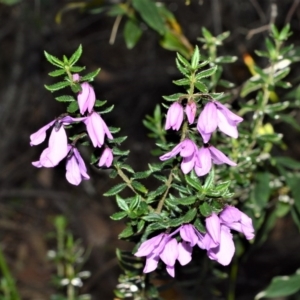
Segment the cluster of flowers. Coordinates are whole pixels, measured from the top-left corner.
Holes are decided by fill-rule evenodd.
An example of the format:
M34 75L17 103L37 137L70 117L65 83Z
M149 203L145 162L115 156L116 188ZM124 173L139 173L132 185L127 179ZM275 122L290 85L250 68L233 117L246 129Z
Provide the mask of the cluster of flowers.
M244 120L233 113L224 105L216 101L209 101L204 107L198 118L197 128L202 137L204 144L199 150L194 141L187 138L181 142L169 152L161 156L160 160L164 161L173 157L179 153L182 158L181 169L184 174L189 173L193 168L198 176L203 176L209 173L213 163L216 164L223 164L225 163L232 166L236 166L236 163L232 161L220 151L208 143L212 134L217 128L224 133L231 137L236 138L238 137L237 125ZM165 128L167 130L171 128L174 130L179 130L182 124L184 116L184 110L182 105L175 101L170 107L167 113ZM187 103L185 111L189 124L193 124L196 116L197 108L196 104L194 101Z
M30 136L30 145L32 146L41 144L46 139L46 131L51 127L53 127L49 139L47 148L43 150L38 161L32 162L35 167L48 167L48 168L57 166L59 162L66 158L66 178L72 185L79 185L82 180L88 180L89 178L85 164L77 148L75 147L76 139L69 145L66 132L64 126L69 125L75 122L84 122L88 134L94 147L102 148L106 136L110 139L114 139L106 124L98 113L93 110L96 99L94 90L87 82L81 83L81 92L78 93L77 98L80 114L84 116L77 118L73 118L67 115L59 117L41 128ZM99 160L98 165L100 167L110 167L113 160L113 154L111 149L106 146ZM73 81L77 83L80 79L78 74L73 74Z
M174 278L175 273L174 266L177 259L182 266L187 264L191 261L193 246L197 246L206 251L209 258L216 261L225 266L230 263L235 252L235 248L230 228L244 234L247 240L254 238L254 229L252 225L252 220L245 214L236 208L231 206L226 206L224 210L218 215L214 213L210 216L206 218L206 234L200 233L192 224L185 224L180 227L170 234L166 233L162 233L142 243L135 254L135 256L140 257L146 256L146 263L143 272L148 273L156 269L160 258L165 263L167 272ZM179 243L174 236L179 232L181 239Z

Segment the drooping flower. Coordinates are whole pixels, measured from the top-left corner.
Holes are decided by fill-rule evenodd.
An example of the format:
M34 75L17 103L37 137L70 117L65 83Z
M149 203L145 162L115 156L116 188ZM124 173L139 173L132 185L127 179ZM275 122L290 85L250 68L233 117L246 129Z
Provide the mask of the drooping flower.
M73 118L69 116L65 116L65 117L54 120L44 126L34 133L30 135L30 145L32 146L41 144L45 139L46 137L46 132L49 128L55 124L55 131L63 125L70 125L71 123L80 121L85 120L85 117L79 118Z
M237 125L244 120L237 115L231 112L227 107L220 103L216 101L213 102L208 102L200 114L198 120L197 124L197 128L203 139L204 143L208 143L212 134L218 127L220 131L231 137L236 138L238 137Z
M183 109L182 105L177 102L174 102L169 108L167 112L165 128L165 130L167 130L171 128L174 130L179 130L179 129L181 126L183 119Z
M189 124L195 123L194 122L195 119L197 108L196 104L193 100L192 102L188 102L185 109L185 113L186 113Z
M141 244L138 250L134 255L138 257L146 256L146 263L143 272L148 273L155 270L157 267L160 258L166 265L166 269L170 276L175 277L175 271L174 266L177 259L181 265L187 264L191 259L191 254L192 248L189 243L183 242L178 243L176 239L172 237L178 230L170 234L162 233L146 241Z
M161 156L160 155L160 160L164 161L169 159L179 154L183 159L181 163L181 169L184 174L188 173L193 169L195 165L197 152L198 150L196 145L193 141L189 139L185 139L185 140L181 142L176 146L169 152Z
M246 238L246 239L250 240L254 238L254 229L252 223L252 219L238 209L232 206L226 206L224 210L220 213L219 217L222 224L223 224L229 228L237 231L244 234Z
M79 152L76 148L69 145L68 147L69 153L66 164L66 178L68 182L74 185L78 185L80 184L82 180L86 180L90 179L89 175L87 174L87 170L84 162Z
M43 167L53 167L57 165L63 159L67 156L68 152L67 140L67 136L65 130L63 126L62 126L57 130L54 128L51 133L49 139L48 147L42 151L39 161L33 162L31 164L38 168Z
M195 161L195 171L198 176L203 176L209 173L210 170L212 166L212 163L217 164L227 164L231 166L236 166L236 163L232 161L224 154L221 151L210 145L211 146L200 148L197 154Z
M67 136L63 125L68 125L72 123L84 120L86 118L73 118L69 116L64 116L66 117L56 119L56 120L52 121L46 125L41 128L30 136L30 146L42 144L41 143L45 140L46 136L46 132L50 127L54 125L54 126L50 135L48 143L48 147L41 152L40 160L32 163L35 167L53 167L57 165L63 158L65 158L68 153Z
M111 149L109 148L105 148L99 160L98 166L101 167L106 166L108 168L112 165L113 159L113 154Z
M228 265L231 261L235 251L235 248L232 235L229 229L233 229L240 232L244 234L247 239L252 239L254 236L254 229L252 225L252 220L246 215L234 207L228 205L218 216L214 213L206 219L206 228L207 232L203 239L203 248L207 250L208 257L213 260L215 260L224 266Z
M110 139L114 139L108 128L106 124L98 113L94 112L92 112L84 121L89 136L91 140L94 147L102 147L102 146L104 142L105 135Z
M80 113L83 114L87 111L90 113L91 113L94 106L95 102L96 99L94 90L92 86L86 82L85 82L81 84L81 92L79 92L77 97Z

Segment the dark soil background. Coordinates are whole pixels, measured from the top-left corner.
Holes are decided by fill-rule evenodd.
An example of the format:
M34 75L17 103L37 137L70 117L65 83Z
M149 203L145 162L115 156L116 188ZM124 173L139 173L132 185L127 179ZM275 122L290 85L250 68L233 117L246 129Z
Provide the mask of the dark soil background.
M89 72L101 66L102 71L93 84L99 99L106 99L115 104L115 110L105 118L108 124L122 128L122 134L130 136L124 146L131 150L130 162L136 170L142 170L150 160L155 160L149 153L154 144L147 136L147 132L141 123L145 114L151 114L156 104L162 101L161 96L171 94L175 89L171 82L179 75L175 67L175 53L160 48L156 33L146 29L141 40L133 50L127 50L122 35L122 25L113 46L108 43L114 19L103 14L90 14L76 10L66 12L60 25L55 24L55 15L69 1L51 0L24 0L15 5L9 6L0 3L0 198L0 242L24 300L47 300L54 291L49 283L55 267L47 261L47 252L54 244L46 237L53 229L52 222L54 215L63 214L68 217L70 228L76 237L81 239L86 247L92 247L92 253L84 269L92 271L92 276L84 287L85 292L91 293L95 299L113 299L113 291L120 271L114 253L116 246L130 249L131 245L118 241L116 237L123 227L123 222L113 222L108 218L115 210L114 200L102 196L112 183L106 171L88 170L92 180L84 182L78 187L73 187L65 181L63 166L53 169L36 169L30 164L38 158L43 146L31 148L29 144L29 135L61 113L64 109L42 85L53 82L47 74L53 69L43 56L44 50L56 56L69 55L82 43L84 51L81 62ZM238 55L239 61L225 70L226 78L240 85L250 75L241 58L244 53L253 54L254 49L262 49L266 31L256 30L269 23L272 3L277 5L276 24L280 27L290 20L294 34L291 39L296 45L300 45L300 5L298 0L271 1L265 0L191 0L191 4L186 7L184 0L167 1L167 5L174 13L191 43L196 43L196 38L201 35L201 25L217 34L229 30L231 35L222 48L222 54ZM253 252L248 263L241 267L237 288L237 300L249 300L267 284L273 275L293 273L300 264L299 248L300 242L299 235L289 216L277 221L275 228L266 244ZM296 132L283 128L288 134L289 154L299 159L300 142ZM176 295L167 299L187 299ZM299 66L294 69L295 78L299 73Z

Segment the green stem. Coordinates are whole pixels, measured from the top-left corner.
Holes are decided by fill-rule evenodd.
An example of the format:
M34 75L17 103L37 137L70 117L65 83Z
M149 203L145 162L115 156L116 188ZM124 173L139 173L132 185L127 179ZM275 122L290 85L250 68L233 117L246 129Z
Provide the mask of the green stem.
M227 300L235 300L235 290L237 277L238 271L238 263L237 258L235 258L231 266L230 276L229 280L229 284Z
M122 170L121 168L120 168L116 165L113 166L116 168L118 174L123 180L127 185L135 194L139 195L139 194L134 188L131 183L131 181L127 176Z
M10 292L11 299L9 300L21 300L16 287L15 282L10 272L8 267L2 250L0 246L0 269L3 276L7 282Z
M167 188L159 202L157 208L156 207L156 212L159 214L161 212L164 205L165 200L171 187L171 186L173 179L173 170L178 167L175 167L171 169L167 182L165 183L167 187Z

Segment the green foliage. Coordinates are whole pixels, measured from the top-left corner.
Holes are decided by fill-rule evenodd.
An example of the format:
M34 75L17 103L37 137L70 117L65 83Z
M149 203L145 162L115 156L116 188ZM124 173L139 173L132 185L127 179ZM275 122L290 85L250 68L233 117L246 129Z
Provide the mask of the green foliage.
M288 296L294 294L299 291L300 291L300 276L299 269L294 275L288 276L282 276L274 277L272 281L268 287L263 291L256 295L255 300L258 300L264 298L271 298Z

